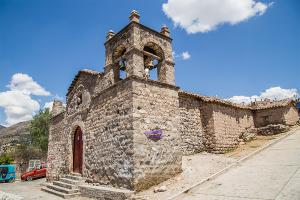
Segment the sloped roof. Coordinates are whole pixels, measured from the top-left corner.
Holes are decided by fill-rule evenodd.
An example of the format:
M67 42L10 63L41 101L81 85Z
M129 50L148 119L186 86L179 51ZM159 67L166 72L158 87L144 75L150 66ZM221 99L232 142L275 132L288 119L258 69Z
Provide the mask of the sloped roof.
M220 99L216 97L203 96L198 94L191 93L180 90L179 93L180 94L181 94L194 97L195 98L197 98L205 102L208 102L217 103L229 106L238 108L243 109L252 109L249 106L241 104L236 104L229 101L227 101Z
M80 70L74 78L71 84L68 89L67 96L69 95L69 94L73 89L80 76L83 74L86 74L94 76L102 76L103 74L103 73L92 70L86 69L82 69L84 70Z
M209 102L221 104L237 108L244 109L259 110L266 109L270 109L279 107L283 107L287 106L292 103L296 103L294 101L290 99L286 99L278 101L261 101L253 102L253 103L249 105L245 104L238 104L228 101L215 97L209 97L187 92L181 90L180 92L179 90L179 94L181 94L194 97L199 99L205 102Z
M284 100L274 101L261 101L253 102L250 106L251 108L255 110L268 109L280 107L284 107L287 106L292 103L296 103L291 99L282 99Z

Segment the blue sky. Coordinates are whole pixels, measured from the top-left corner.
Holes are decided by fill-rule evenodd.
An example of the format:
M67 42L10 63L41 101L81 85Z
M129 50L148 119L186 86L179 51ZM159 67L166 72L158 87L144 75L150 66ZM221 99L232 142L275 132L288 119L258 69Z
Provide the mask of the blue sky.
M12 89L8 87L14 74L20 73L28 75L36 83L52 95L42 95L33 92L25 94L39 103L39 107L43 108L44 104L58 97L64 98L68 87L78 70L85 68L102 71L104 62L104 44L107 31L111 29L116 32L127 24L129 14L132 9L138 10L141 16L141 23L158 31L165 23L170 29L176 55L176 82L182 89L196 93L224 98L228 98L236 95L247 96L259 95L267 89L274 87L300 89L299 75L300 71L300 0L280 0L266 1L242 0L246 2L259 3L252 6L253 13L244 18L242 14L235 5L218 5L216 10L213 4L207 5L208 0L199 0L197 6L187 3L183 7L180 3L192 1L166 0L147 1L143 0L102 1L96 0L0 0L0 94ZM0 124L13 124L7 122L7 111L7 104L0 97ZM190 58L184 60L181 56L183 52L188 52ZM208 12L204 16L199 13L201 9ZM168 9L163 10L163 3ZM22 114L15 113L17 117ZM223 12L223 8L229 10Z

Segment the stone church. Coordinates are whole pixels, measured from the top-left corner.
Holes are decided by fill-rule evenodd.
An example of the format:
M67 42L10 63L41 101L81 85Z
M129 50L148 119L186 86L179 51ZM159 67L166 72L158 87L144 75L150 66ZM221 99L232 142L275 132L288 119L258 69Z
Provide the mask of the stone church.
M298 119L297 110L293 101L287 100L276 102L271 102L261 105L254 103L250 105L239 105L215 98L202 96L182 91L175 83L174 68L175 64L172 54L172 41L168 27L162 26L160 33L139 23L140 16L137 11L131 11L129 24L117 33L109 30L105 44L105 64L103 72L84 70L78 72L68 90L66 100L66 108L64 109L61 102L55 101L53 108L53 115L50 126L47 179L51 184L45 190L49 192L59 191L65 197L63 193L71 194L73 180L85 179L84 184L91 183L114 188L123 188L133 191L140 191L171 178L182 171L181 165L182 155L190 155L203 151L222 153L240 144L238 140L242 133L249 129L274 124L294 125ZM75 187L74 194L85 194L83 187Z

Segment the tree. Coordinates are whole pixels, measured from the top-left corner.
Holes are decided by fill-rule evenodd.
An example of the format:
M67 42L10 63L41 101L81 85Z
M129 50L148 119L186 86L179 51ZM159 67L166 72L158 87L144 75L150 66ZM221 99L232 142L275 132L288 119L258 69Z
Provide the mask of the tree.
M9 148L7 152L7 155L12 158L14 158L14 160L16 164L16 169L17 171L22 173L26 171L28 167L28 164L29 160L36 159L41 160L46 158L46 154L39 148L34 147L30 145L22 144L18 145L16 145Z
M13 163L14 159L8 155L6 154L4 154L0 156L0 165L8 165Z
M40 149L44 152L46 153L48 149L48 143L49 127L49 123L51 116L49 109L45 109L45 110L40 111L37 115L36 114L31 122L29 130L30 132L31 138L31 142L32 146L33 146Z

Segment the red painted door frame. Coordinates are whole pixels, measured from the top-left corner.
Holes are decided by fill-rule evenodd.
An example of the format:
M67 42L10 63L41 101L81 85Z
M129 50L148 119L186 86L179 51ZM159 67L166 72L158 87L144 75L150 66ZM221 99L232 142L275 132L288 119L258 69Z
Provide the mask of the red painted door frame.
M73 172L80 173L82 173L82 169L83 151L83 147L82 132L80 128L81 127L78 127L75 132L74 136L73 147Z

